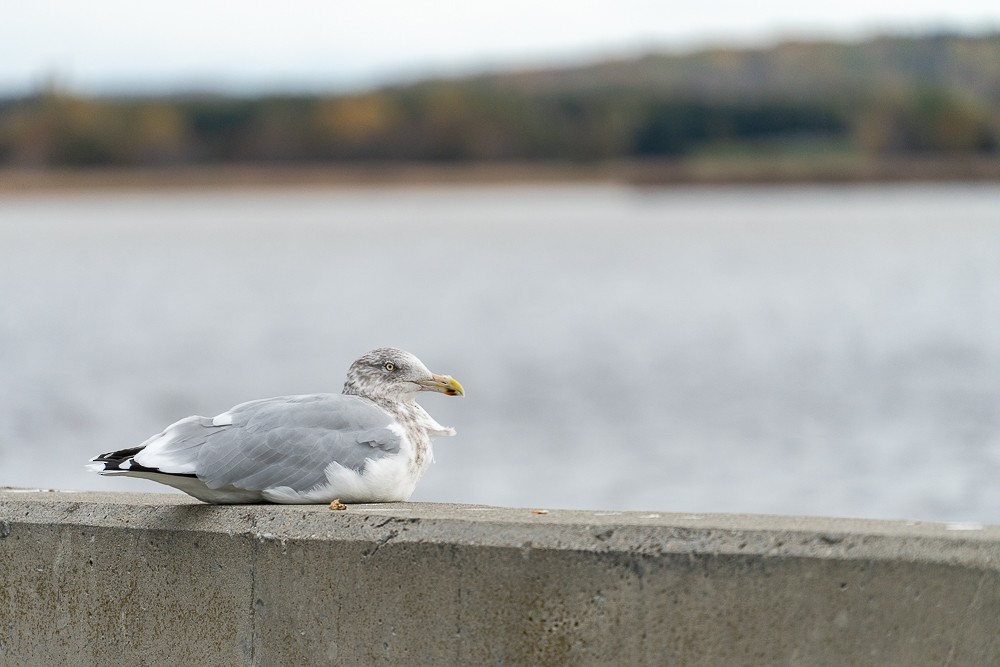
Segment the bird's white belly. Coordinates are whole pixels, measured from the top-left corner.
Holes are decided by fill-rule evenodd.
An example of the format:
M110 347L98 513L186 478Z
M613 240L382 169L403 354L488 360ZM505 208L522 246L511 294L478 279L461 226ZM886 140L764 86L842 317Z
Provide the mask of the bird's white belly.
M363 471L359 472L335 462L330 463L325 470L327 482L305 491L298 491L286 486L265 489L260 492L263 498L274 503L297 504L328 503L336 499L348 503L408 501L430 458L429 445L425 465L414 466L414 446L404 437L398 454L368 461Z

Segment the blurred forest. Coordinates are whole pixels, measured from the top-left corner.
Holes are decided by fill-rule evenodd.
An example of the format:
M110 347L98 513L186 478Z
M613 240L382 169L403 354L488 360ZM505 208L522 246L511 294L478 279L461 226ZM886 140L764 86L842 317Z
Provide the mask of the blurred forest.
M943 34L918 37L883 37L855 43L814 42L786 43L768 49L712 49L684 55L654 55L581 67L495 74L450 80L432 80L353 94L243 97L191 93L164 97L79 97L54 89L0 102L0 166L11 168L158 167L224 164L344 164L398 162L596 162L647 159L667 160L696 155L842 154L884 156L987 156L1000 154L1000 34L977 36Z

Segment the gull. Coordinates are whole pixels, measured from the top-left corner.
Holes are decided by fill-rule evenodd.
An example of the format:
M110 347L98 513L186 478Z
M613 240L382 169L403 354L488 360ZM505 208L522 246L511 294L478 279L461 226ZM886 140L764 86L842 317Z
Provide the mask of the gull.
M177 421L138 446L102 454L92 459L87 468L104 475L120 475L149 479L176 488L204 502L218 504L270 502L291 504L407 501L433 457L431 437L455 435L455 429L439 425L415 400L420 391L440 392L450 396L464 396L463 386L450 376L433 374L414 354L388 346L367 352L351 365L341 394L328 393L277 397L246 402L212 418L193 416Z

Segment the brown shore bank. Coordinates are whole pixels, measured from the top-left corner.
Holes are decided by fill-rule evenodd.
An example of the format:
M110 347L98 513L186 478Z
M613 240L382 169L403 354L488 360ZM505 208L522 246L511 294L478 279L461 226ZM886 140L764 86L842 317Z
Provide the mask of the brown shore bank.
M589 182L642 186L822 183L874 183L943 181L1000 182L1000 160L989 157L923 158L889 158L835 157L827 159L763 158L716 159L696 158L678 161L633 161L602 163L378 163L330 165L285 165L235 164L166 168L0 169L0 195L44 191L107 189L143 190L148 189L225 189L258 188L480 185L502 185Z

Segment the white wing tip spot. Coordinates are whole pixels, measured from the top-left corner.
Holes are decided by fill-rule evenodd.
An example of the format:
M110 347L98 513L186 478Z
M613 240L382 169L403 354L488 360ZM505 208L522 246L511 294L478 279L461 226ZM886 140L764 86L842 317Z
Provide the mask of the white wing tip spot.
M228 413L223 413L213 418L212 423L213 426L225 426L232 425L233 421L232 414Z

